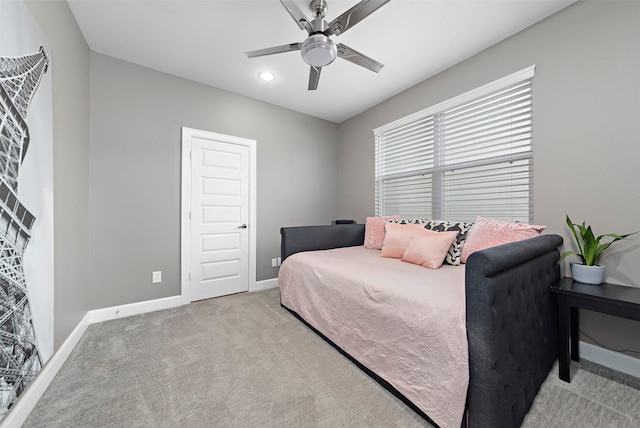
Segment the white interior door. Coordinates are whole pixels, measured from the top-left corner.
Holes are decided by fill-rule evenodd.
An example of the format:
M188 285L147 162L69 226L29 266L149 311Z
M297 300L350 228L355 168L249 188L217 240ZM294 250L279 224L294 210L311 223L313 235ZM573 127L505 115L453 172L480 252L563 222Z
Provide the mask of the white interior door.
M250 195L251 191L250 168L250 146L231 141L235 138L201 131L186 136L186 142L190 147L190 189L189 256L188 268L190 273L188 287L189 301L200 300L249 290L250 260Z

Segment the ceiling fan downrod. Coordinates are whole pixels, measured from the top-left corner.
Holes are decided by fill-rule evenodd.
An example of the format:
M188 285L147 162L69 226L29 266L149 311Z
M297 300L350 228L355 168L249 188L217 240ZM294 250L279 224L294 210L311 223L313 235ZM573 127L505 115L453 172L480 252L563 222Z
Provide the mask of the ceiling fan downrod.
M317 18L324 18L326 15L328 11L328 6L326 1L324 0L312 0L309 6L314 17Z
M312 0L309 6L314 17L310 24L313 31L310 35L321 33L324 33L328 29L328 25L324 19L328 10L328 6L326 0Z

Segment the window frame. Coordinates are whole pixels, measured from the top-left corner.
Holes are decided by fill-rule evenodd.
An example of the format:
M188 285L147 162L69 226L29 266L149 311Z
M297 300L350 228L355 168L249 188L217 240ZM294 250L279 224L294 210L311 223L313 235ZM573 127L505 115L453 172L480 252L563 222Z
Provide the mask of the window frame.
M451 164L440 164L438 150L447 142L438 142L439 138L437 126L441 116L447 112L511 87L534 79L535 64L526 68L467 92L394 121L373 130L375 143L375 215L402 214L385 212L384 201L381 200L381 190L382 182L394 174L380 175L383 167L381 160L381 143L385 135L423 123L427 123L433 117L433 166L427 169L432 178L430 190L431 202L431 213L430 218L444 220L444 175L446 171L452 171ZM475 166L491 165L499 162L503 163L526 160L528 164L528 222L533 222L533 94L531 89L530 99L531 107L530 117L531 124L529 149L520 153L463 162L455 165L458 169ZM452 220L459 220L472 221L473 219L457 218ZM416 171L422 171L418 168L413 171L413 175L417 177Z

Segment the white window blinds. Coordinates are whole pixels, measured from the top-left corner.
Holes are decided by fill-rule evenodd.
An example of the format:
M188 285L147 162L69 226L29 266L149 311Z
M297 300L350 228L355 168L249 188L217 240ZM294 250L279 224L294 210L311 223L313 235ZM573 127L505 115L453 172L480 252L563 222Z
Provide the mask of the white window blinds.
M534 66L374 130L376 150L375 167L376 193L376 215L398 214L407 218L421 217L472 222L478 215L509 221L532 222L533 209L532 204L532 115L533 111L532 86Z

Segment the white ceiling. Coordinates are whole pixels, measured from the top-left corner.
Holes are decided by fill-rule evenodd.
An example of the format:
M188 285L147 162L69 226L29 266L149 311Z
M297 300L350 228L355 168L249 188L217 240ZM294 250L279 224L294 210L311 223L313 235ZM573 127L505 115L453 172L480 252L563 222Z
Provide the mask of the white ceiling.
M338 123L343 122L388 98L516 33L567 6L576 0L392 0L345 33L332 38L386 65L378 74L341 59L323 68L317 91L307 91L309 68L296 51L250 59L243 52L303 41L308 34L298 27L278 0L67 0L91 50L120 59ZM325 19L329 22L359 1L328 0L329 11ZM263 82L256 77L261 70L271 71L277 76L274 82ZM308 1L295 0L297 6L309 16Z

